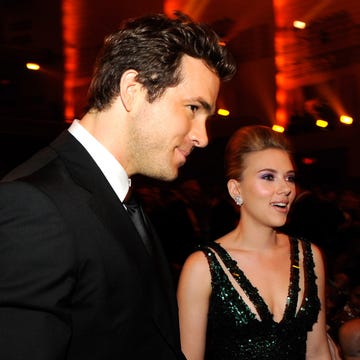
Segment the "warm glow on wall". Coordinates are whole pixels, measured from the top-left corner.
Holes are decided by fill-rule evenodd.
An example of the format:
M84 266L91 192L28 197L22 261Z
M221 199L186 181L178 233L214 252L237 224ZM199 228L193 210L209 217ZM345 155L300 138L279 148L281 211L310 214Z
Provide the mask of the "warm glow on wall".
M287 114L284 108L278 106L276 110L276 122L282 126L286 127L285 126L285 125L287 122Z
M277 69L275 78L276 86L276 123L282 127L285 128L288 122L288 115L286 106L287 100L284 75L280 70L286 62L286 60L283 54L283 48L286 47L286 39L284 38L284 34L280 31L276 31L274 36L275 52L275 62ZM281 29L285 27L286 19L284 15L284 12L286 8L286 0L274 0L274 11L275 25L277 29Z
M281 89L278 89L280 90L276 92L276 98L277 104L281 105L285 105L286 95L285 91Z
M164 13L171 17L176 9L188 15L195 20L199 20L203 14L206 9L206 7L210 5L208 0L164 0Z
M77 19L76 15L81 11L80 5L81 1L63 0L62 3L62 14L63 36L63 40L64 46L63 50L64 56L64 117L66 122L70 122L74 119L75 113L75 100L74 94L76 86L76 74L78 67L78 52L76 46L77 42Z

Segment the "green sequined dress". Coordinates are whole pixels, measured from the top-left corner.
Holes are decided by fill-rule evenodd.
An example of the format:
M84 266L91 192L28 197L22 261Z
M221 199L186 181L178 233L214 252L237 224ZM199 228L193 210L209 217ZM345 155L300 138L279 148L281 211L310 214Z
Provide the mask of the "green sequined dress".
M208 259L212 280L212 291L209 308L206 352L205 360L253 360L271 359L276 360L304 360L306 355L306 344L307 332L311 330L317 319L320 308L320 302L317 295L316 276L314 272L314 263L310 243L292 238L290 240L291 255L290 282L286 307L281 322L275 322L265 302L240 269L237 264L221 246L214 242L200 248ZM234 278L255 307L259 315L259 321L231 283L216 257L215 252L219 256ZM299 289L299 245L303 247L304 259L303 265L305 272L305 291L300 309L296 311Z

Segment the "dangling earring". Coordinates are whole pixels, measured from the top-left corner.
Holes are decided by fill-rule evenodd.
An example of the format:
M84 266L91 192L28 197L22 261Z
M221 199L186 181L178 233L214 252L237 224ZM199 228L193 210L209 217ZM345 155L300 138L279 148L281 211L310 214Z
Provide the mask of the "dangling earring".
M239 206L242 206L243 204L243 199L240 197L242 196L236 195L234 198L235 203Z

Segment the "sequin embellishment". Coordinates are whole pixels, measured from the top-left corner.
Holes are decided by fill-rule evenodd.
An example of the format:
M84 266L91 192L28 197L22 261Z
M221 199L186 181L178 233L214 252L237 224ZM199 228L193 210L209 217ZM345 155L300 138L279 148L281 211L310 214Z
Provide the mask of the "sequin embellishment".
M230 360L242 359L251 360L271 359L275 360L301 360L305 359L307 333L316 321L320 307L320 302L317 295L316 277L310 243L291 238L290 243L291 255L290 280L285 310L283 318L280 322L274 321L269 309L256 288L252 285L243 272L222 246L214 242L200 248L208 259L212 280L212 291L209 308L206 351L205 360L213 360L217 359ZM261 320L259 320L244 301L238 292L233 286L216 257L216 253L254 306ZM300 266L304 266L305 280L305 287L300 309L296 312L299 290L299 274ZM303 264L299 265L299 244L302 245L304 256Z

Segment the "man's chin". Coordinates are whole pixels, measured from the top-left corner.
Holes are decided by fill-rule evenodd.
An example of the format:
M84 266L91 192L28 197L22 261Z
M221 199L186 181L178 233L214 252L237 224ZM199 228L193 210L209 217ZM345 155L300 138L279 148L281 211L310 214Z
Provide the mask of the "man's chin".
M162 180L165 181L171 182L172 181L176 180L178 177L179 173L177 170L176 173L170 174L167 175L169 176L164 176Z
M179 174L179 173L178 169L174 169L174 171L170 172L171 171L166 172L162 172L160 173L154 174L151 176L150 177L155 179L158 180L169 182L176 180Z

